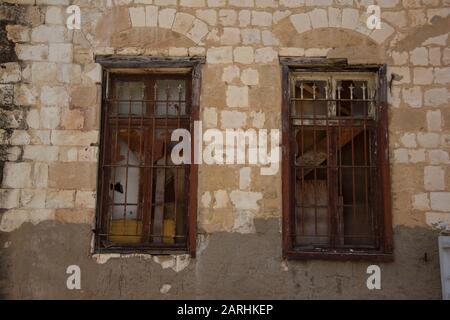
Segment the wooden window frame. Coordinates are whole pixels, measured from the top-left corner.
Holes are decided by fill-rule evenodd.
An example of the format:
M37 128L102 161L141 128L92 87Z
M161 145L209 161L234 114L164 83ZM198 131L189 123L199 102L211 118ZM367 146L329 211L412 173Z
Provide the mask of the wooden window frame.
M133 80L133 75L161 73L165 75L176 74L189 75L192 81L190 98L191 102L191 116L190 131L192 136L195 134L194 129L194 121L199 120L200 99L201 85L201 69L205 61L205 57L160 57L138 56L97 56L94 60L102 66L102 94L100 136L99 149L99 159L103 159L104 149L104 136L106 113L106 107L105 100L109 83L109 77L110 73L121 74ZM181 254L186 253L195 259L196 251L197 216L198 165L193 162L190 165L188 194L187 231L187 237L186 246L182 248L176 247L158 247L133 245L133 246L124 245L120 247L109 248L103 247L100 242L101 222L103 215L101 211L102 204L102 200L99 194L102 189L102 165L100 160L98 164L96 219L94 233L95 239L93 253L132 253L165 254ZM194 145L192 144L192 149L191 154L194 155ZM190 140L194 142L194 137Z
M283 257L287 259L297 259L301 260L314 259L339 260L365 260L381 262L386 261L393 261L393 247L390 178L388 125L387 94L386 65L349 65L346 59L304 58L280 57L282 86L282 203L282 245ZM332 249L315 252L294 248L293 241L290 236L293 224L292 215L293 201L295 197L291 194L292 174L291 164L293 160L290 141L291 137L290 128L290 74L294 72L319 72L323 73L332 72L352 72L373 73L377 75L377 104L378 112L377 121L378 165L380 172L378 179L379 190L378 197L382 213L378 213L380 218L380 247L376 250L357 251Z

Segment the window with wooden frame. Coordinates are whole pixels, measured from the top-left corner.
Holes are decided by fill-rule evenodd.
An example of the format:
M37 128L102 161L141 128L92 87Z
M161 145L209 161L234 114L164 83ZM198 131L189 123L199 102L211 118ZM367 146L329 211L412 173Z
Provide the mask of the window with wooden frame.
M348 66L345 60L281 58L283 74L283 222L283 256L290 258L318 258L391 260L392 256L392 231L391 218L386 95L387 90L385 66Z
M197 191L197 167L193 164L173 164L171 157L172 148L178 143L170 141L172 132L177 129L185 129L193 133L194 120L198 118L200 83L200 65L204 60L191 58L113 57L98 57L96 61L104 67L101 139L98 182L98 211L96 229L96 251L146 251L159 254L185 252L195 253L195 235Z

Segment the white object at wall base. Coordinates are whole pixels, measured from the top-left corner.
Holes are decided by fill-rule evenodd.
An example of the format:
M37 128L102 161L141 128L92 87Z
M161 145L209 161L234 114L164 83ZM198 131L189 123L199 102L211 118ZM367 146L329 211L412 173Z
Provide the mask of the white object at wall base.
M440 264L441 276L442 290L443 300L450 300L450 236L439 236L439 248Z

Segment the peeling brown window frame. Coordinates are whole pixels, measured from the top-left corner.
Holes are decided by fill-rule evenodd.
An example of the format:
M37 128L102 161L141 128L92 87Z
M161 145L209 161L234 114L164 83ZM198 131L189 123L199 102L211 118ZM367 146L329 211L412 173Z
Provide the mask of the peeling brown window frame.
M307 58L280 57L282 80L282 143L283 147L282 168L282 199L283 203L282 214L282 241L283 257L289 259L369 260L374 261L393 261L393 248L391 202L389 156L387 94L388 87L386 79L386 65L349 65L345 59ZM379 203L377 215L380 220L379 236L380 240L378 247L373 250L356 250L331 247L317 250L308 250L296 248L292 235L294 227L293 222L295 201L295 195L292 189L293 183L293 175L294 153L291 149L291 140L294 135L291 132L291 119L290 114L291 90L290 75L295 72L337 72L345 74L347 72L368 72L376 74L377 87L376 106L377 110L376 131L378 179L377 195Z
M103 175L104 166L102 161L105 153L105 135L108 110L106 101L108 88L111 84L111 79L117 77L137 79L151 75L156 77L177 78L184 77L190 85L186 87L186 106L190 103L190 133L194 136L194 121L199 120L199 109L201 85L201 68L205 61L205 57L160 57L138 56L97 56L95 60L102 66L102 95L100 141L97 187L96 226L94 232L95 237L94 248L94 253L138 253L161 254L172 254L187 253L194 257L196 252L197 198L198 176L198 167L193 160L189 167L188 187L184 190L187 200L185 216L186 220L186 240L183 246L169 245L157 245L145 243L105 246L103 242L109 231L105 229L105 210L102 209L105 201L102 197L102 191L104 190ZM190 153L194 156L194 144Z

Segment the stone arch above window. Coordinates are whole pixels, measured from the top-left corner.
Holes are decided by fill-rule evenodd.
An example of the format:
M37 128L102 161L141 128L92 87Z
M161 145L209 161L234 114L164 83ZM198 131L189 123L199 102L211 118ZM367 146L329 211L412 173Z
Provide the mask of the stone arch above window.
M285 25L288 20L296 32L300 34L313 30L326 28L351 30L361 34L378 44L382 44L395 33L395 29L385 22L381 22L381 29L370 30L367 26L366 23L368 16L365 12L360 12L359 10L351 8L338 8L330 7L326 9L317 8L307 12L299 13L295 13L289 16L289 19L282 19L278 22Z
M205 38L209 31L208 25L203 21L188 13L180 12L173 8L160 8L157 6L150 6L134 7L128 8L132 27L158 27L163 29L167 29L187 37L195 43L198 44Z
M158 47L159 49L173 47L193 47L201 43L209 32L209 29L206 23L192 15L186 13L180 12L173 8L162 8L155 6L148 6L132 7L116 6L108 9L96 23L93 31L96 47L130 48L135 47L143 48Z

